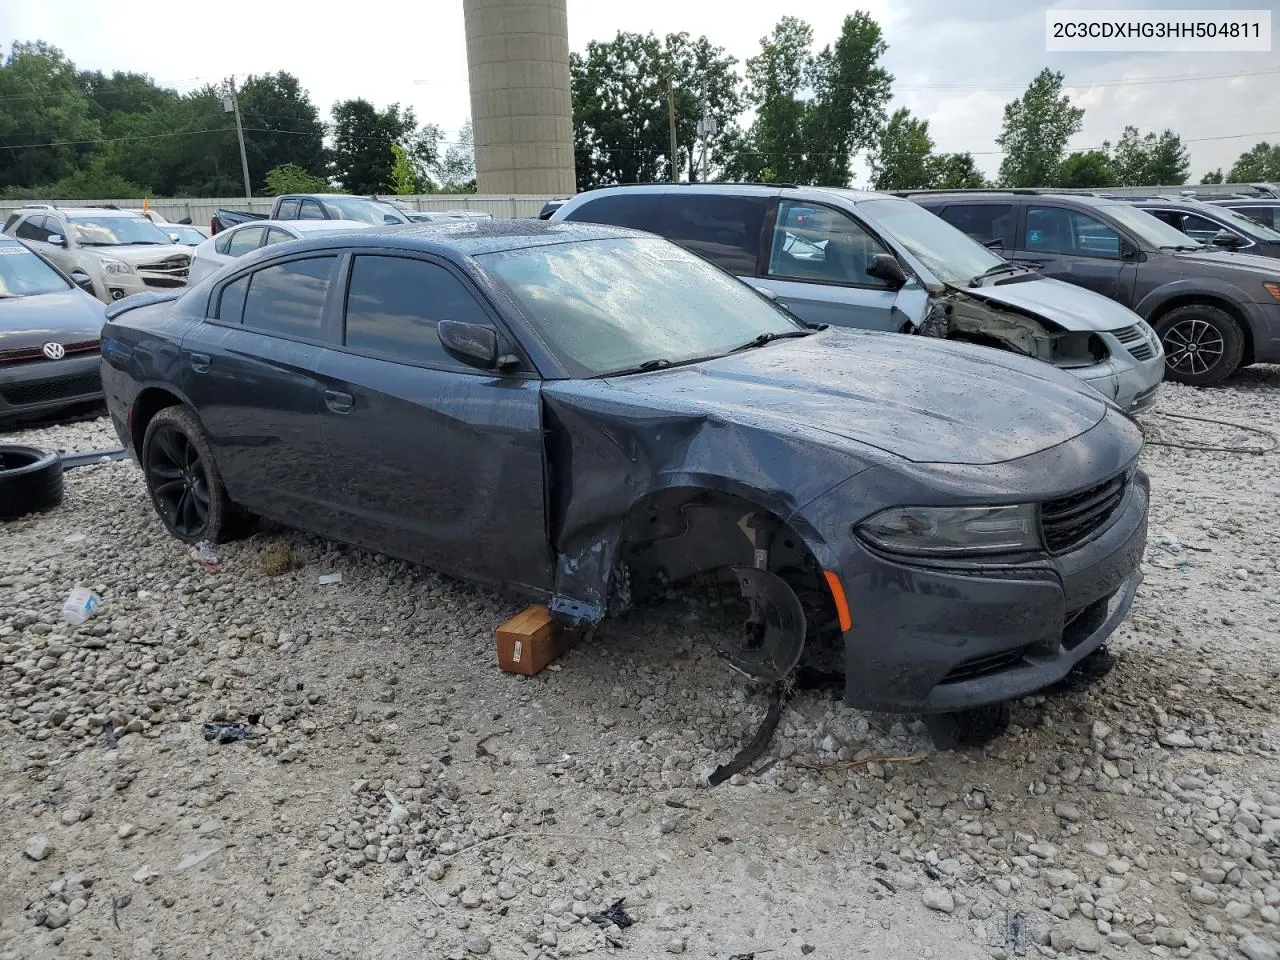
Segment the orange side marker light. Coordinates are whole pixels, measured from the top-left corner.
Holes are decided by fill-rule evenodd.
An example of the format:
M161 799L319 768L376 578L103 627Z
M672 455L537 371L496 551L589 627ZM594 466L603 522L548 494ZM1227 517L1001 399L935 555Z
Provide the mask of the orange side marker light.
M824 576L832 595L838 617L841 631L846 632L850 630L852 626L851 616L847 600L839 578L834 571L826 570Z

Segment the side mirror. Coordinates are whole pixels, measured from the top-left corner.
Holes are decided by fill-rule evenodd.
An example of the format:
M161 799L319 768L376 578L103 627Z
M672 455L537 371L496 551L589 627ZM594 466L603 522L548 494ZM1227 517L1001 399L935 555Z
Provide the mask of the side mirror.
M901 266L895 258L886 254L880 254L873 257L866 271L867 275L885 282L894 290L898 290L906 284L907 278Z
M461 363L484 370L494 370L499 364L497 335L495 330L488 325L449 320L440 320L437 327L439 341L446 352Z
M1243 238L1229 230L1223 229L1218 232L1212 239L1212 243L1217 246L1228 249L1237 249L1243 246Z
M84 274L78 272L71 275L72 280L78 287L91 295L96 296L91 278Z
M56 234L52 234L47 238L47 242L52 245L66 248L67 244L65 237L62 235Z
M169 233L169 237L174 243L180 242L180 238L179 234L175 233Z
M1003 251L1005 246L1002 238L994 238L983 242L983 246L988 249L995 251Z
M1120 258L1125 261L1138 260L1140 252L1136 246L1131 242L1122 238L1119 247Z

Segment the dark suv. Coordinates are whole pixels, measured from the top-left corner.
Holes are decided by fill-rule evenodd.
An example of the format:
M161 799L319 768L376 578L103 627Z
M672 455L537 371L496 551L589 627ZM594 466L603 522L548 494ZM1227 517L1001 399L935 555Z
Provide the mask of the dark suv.
M1273 259L1209 248L1128 202L1094 196L1029 190L903 193L1017 264L1032 266L1047 276L1096 290L1132 308L1155 328L1164 344L1169 379L1200 386L1219 383L1238 368L1254 362L1280 362L1280 263Z

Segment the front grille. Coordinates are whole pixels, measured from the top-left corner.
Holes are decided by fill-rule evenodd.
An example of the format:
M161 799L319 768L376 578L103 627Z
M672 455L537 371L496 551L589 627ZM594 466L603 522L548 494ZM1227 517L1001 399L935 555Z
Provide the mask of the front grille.
M15 348L0 351L0 365L16 365L22 363L41 361L50 362L43 352L43 345ZM66 357L98 352L100 348L100 343L97 339L63 344Z
M191 257L179 254L167 258L161 261L151 263L139 264L136 268L139 274L148 273L154 276L143 276L144 282L150 286L165 287L181 286L186 283Z
M102 389L99 373L86 373L70 377L9 386L0 391L0 397L13 406L34 405L63 399L67 399L100 393Z
M1150 359L1155 355L1155 351L1139 325L1135 325L1113 332L1117 339L1122 343L1135 359L1142 361Z
M1028 647L1020 647L972 658L962 662L946 674L940 682L944 684L963 682L996 673L1012 667L1022 660L1027 651Z
M1041 506L1041 524L1046 544L1052 553L1066 552L1104 527L1123 499L1128 477L1121 475L1107 482L1066 497L1046 502Z

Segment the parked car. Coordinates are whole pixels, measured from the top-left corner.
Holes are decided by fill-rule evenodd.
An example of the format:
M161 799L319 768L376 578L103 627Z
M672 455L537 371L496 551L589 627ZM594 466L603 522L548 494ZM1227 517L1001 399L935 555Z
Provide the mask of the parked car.
M0 235L0 429L69 408L102 400L99 360L99 341L105 317L102 303L75 285L70 278L15 239Z
M196 247L210 236L208 232L201 228L190 224L164 223L162 229L167 233L173 242L190 247Z
M1244 364L1280 361L1280 266L1273 259L1208 248L1128 202L1085 195L1032 190L910 194L911 198L982 242L999 245L1012 262L1034 268L1047 276L1091 289L1132 308L1156 329L1164 345L1168 378L1197 386L1217 384Z
M1280 257L1280 233L1241 213L1226 207L1192 199L1158 197L1133 201L1134 205L1207 246L1274 258Z
M189 248L176 243L147 218L122 211L97 208L60 208L45 205L22 208L9 216L2 232L20 240L70 276L77 284L92 291L101 301L108 302L151 288L169 288L185 286L191 257Z
M335 194L295 194L276 197L270 215L259 214L246 211L216 210L210 222L210 233L215 234L241 223L269 219L274 221L315 220L356 220L372 225L405 223L410 222L407 213L395 204L378 198Z
M492 214L467 210L435 211L419 211L411 210L405 212L408 219L415 222L456 221L483 220L493 219Z
M1229 208L1239 214L1275 230L1280 230L1280 200L1272 199L1231 198L1209 201L1214 204Z
M367 228L369 224L360 221L340 220L307 220L303 221L257 221L231 228L201 242L195 249L190 271L190 282L194 283L216 272L224 266L251 252L285 242L321 233Z
M1017 352L1062 367L1132 412L1156 401L1165 366L1158 340L1141 318L1103 297L1043 278L1038 273L1008 262L913 203L883 194L825 188L740 184L659 184L605 188L578 194L553 213L551 220L605 223L651 231L676 242L773 295L803 320L904 333L927 333Z
M538 219L545 220L549 219L569 198L558 198L547 201L540 210L538 214Z
M139 297L113 306L103 335L103 378L114 429L140 461L152 501L167 531L186 542L227 540L249 512L478 581L506 585L544 603L564 622L589 624L670 583L713 572L743 590L758 629L728 652L732 662L761 677L786 676L809 644L831 643L846 660L845 702L877 710L946 713L1006 700L1053 684L1106 640L1125 616L1141 578L1149 485L1137 463L1142 434L1116 405L1048 364L971 345L806 325L761 293L673 243L636 232L590 225L501 220L460 231L452 223L327 235L257 252L183 292Z

